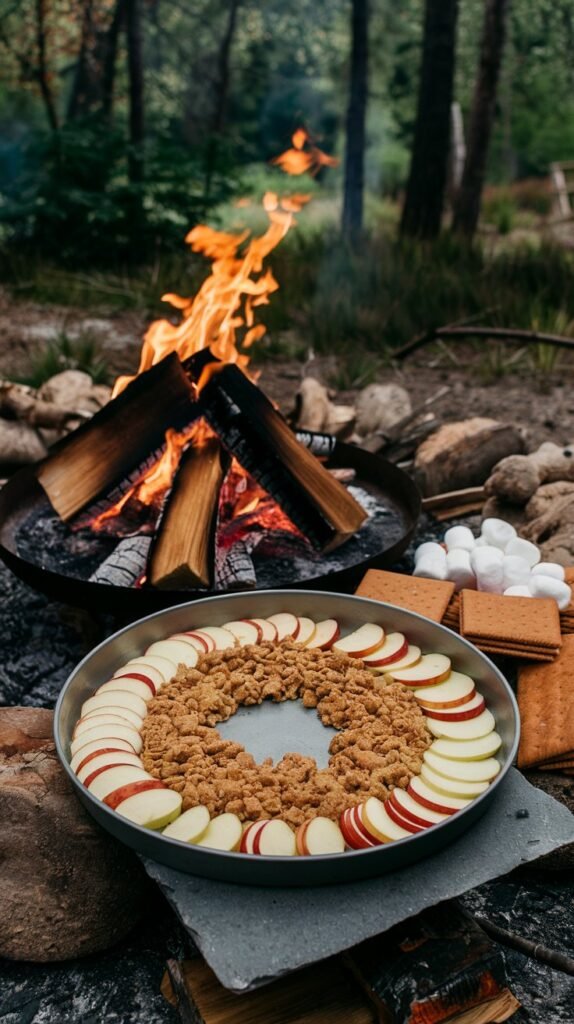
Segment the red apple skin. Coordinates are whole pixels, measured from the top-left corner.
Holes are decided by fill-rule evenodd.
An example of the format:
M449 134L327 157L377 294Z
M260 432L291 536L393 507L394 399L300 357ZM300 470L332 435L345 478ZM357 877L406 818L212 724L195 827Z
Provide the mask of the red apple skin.
M152 779L144 779L126 785L113 791L105 797L103 802L112 809L116 809L124 800L141 792L154 789L168 789L161 781Z
M444 710L440 711L430 710L422 707L422 709L427 717L443 721L448 721L450 722L468 720L478 716L485 710L485 702L483 697L481 701L474 709L464 711L464 704L460 709L450 713Z
M203 648L205 653L207 653L209 649L208 643L205 638L195 631L184 631L181 635L192 637L200 642Z
M331 639L330 639L318 649L325 650L331 649L336 642L339 638L341 634L341 630L339 625L337 622L337 627Z
M76 774L87 764L93 759L105 753L118 753L118 755L128 752L118 748L111 748L107 747L93 751L81 761L76 770Z
M417 823L409 818L403 817L392 800L392 793L391 797L386 801L384 805L390 818L405 830L413 834L424 830L427 826L419 822Z
M342 834L348 846L352 849L364 849L372 847L378 844L368 838L366 834L356 826L353 812L354 808L350 808L342 812L339 822Z
M458 809L449 807L431 801L422 796L413 789L409 784L407 791L412 798L423 807L425 807L436 812L451 815ZM440 795L438 793L436 798L440 799Z
M259 624L249 619L244 619L240 620L247 623L255 627L257 631L258 636L257 637L257 643L261 642L263 637L263 633L262 629Z
M402 647L392 656L375 661L376 660L369 660L368 665L370 667L379 667L386 664L390 665L399 660L407 654L409 645L408 641L405 637L405 641Z
M95 770L84 780L83 784L87 789L91 782L98 776L109 769L121 766L130 766L128 762L122 762L120 758L113 764L105 765Z
M257 831L253 839L253 853L260 856L260 838L266 826L271 819L267 819L262 822L261 821L257 823L261 826Z
M240 843L239 852L250 854L254 852L251 846L251 839L253 836L254 832L263 822L261 821L257 821L250 824L243 832Z
M446 702L421 701L415 694L416 699L423 710L431 709L438 710L446 710L460 707L474 699L476 695L476 687L471 692L465 696L454 701Z
M363 805L359 805L352 808L350 812L350 820L352 824L361 837L367 841L369 846L374 846L383 845L384 841L369 830L365 823L361 812Z
M394 792L390 796L389 800L393 805L395 811L408 821L423 828L428 828L435 824L435 822L429 821L423 817L419 817L412 812L404 808L397 802L393 801ZM417 798L417 802L421 807L421 814L424 813L423 806ZM452 813L452 810L447 813Z
M114 677L114 679L131 678L138 680L148 685L154 697L157 693L155 685L150 678L140 673L134 672L125 672L118 676Z
M296 832L296 847L298 854L304 856L309 855L309 851L305 842L305 835L311 819L299 826Z

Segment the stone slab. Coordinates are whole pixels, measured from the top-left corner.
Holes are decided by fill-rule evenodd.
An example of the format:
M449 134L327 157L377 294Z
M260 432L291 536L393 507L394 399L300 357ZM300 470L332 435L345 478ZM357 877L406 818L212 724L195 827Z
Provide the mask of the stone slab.
M574 840L574 817L567 808L528 783L517 770L511 769L488 811L468 832L442 851L418 863L376 879L344 885L297 889L258 888L217 882L183 874L146 859L144 863L149 875L155 880L223 985L238 993L254 989L286 973L345 950L442 901L457 896Z

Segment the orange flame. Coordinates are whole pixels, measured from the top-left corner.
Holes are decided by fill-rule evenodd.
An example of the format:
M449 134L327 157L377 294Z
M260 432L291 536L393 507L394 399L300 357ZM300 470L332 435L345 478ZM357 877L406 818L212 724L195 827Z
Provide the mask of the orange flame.
M307 173L313 176L319 173L322 167L335 167L339 165L339 160L323 152L319 147L315 145L305 129L299 127L292 136L292 147L271 160L272 164L281 168L285 173L295 176Z

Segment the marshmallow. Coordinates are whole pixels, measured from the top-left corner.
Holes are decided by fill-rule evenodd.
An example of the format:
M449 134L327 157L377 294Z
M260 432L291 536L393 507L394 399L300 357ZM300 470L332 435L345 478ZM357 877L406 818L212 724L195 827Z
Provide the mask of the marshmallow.
M539 562L541 557L538 547L534 544L521 538L515 537L506 545L505 554L510 555L517 556L525 559L531 568Z
M533 597L543 597L552 598L556 601L560 611L566 610L571 601L572 595L571 588L565 583L551 576L537 575L532 575L530 581L530 591Z
M446 552L441 544L429 541L421 544L416 548L414 555L415 566L420 559L428 555L435 556L442 558L446 556Z
M487 545L488 543L485 538L481 535L480 535L475 541L474 547L482 547Z
M476 589L476 579L471 567L469 551L461 548L452 548L446 555L447 578L455 584L455 589L457 592L462 589Z
M516 596L527 597L532 598L533 597L527 585L513 585L504 590L504 596Z
M447 573L446 556L444 549L440 548L440 554L434 552L428 551L421 556L417 561L413 572L413 576L445 581L448 577Z
M503 593L503 556L500 549L489 546L485 546L473 551L470 555L470 562L476 576L477 590L491 593Z
M462 526L454 526L447 530L444 536L444 541L449 552L454 549L463 549L470 552L474 547L475 541L473 533L468 527Z
M505 590L514 586L528 585L531 574L530 564L523 558L513 555L505 555L502 562L503 568L503 585Z
M516 530L510 523L498 518L491 517L484 520L481 527L481 534L485 539L487 544L492 545L504 550L509 542L516 537Z
M563 566L557 563L547 562L540 562L531 569L532 575L543 575L551 577L561 581L565 581L565 571Z

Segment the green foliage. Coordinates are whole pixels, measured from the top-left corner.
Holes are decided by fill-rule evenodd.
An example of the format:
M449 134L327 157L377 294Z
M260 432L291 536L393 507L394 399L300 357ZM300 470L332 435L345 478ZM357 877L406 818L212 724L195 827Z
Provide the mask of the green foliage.
M109 371L99 349L97 341L87 333L73 338L63 330L37 354L31 360L29 371L21 378L22 382L38 389L45 381L65 370L79 370L91 375L94 384L108 384L110 379Z

